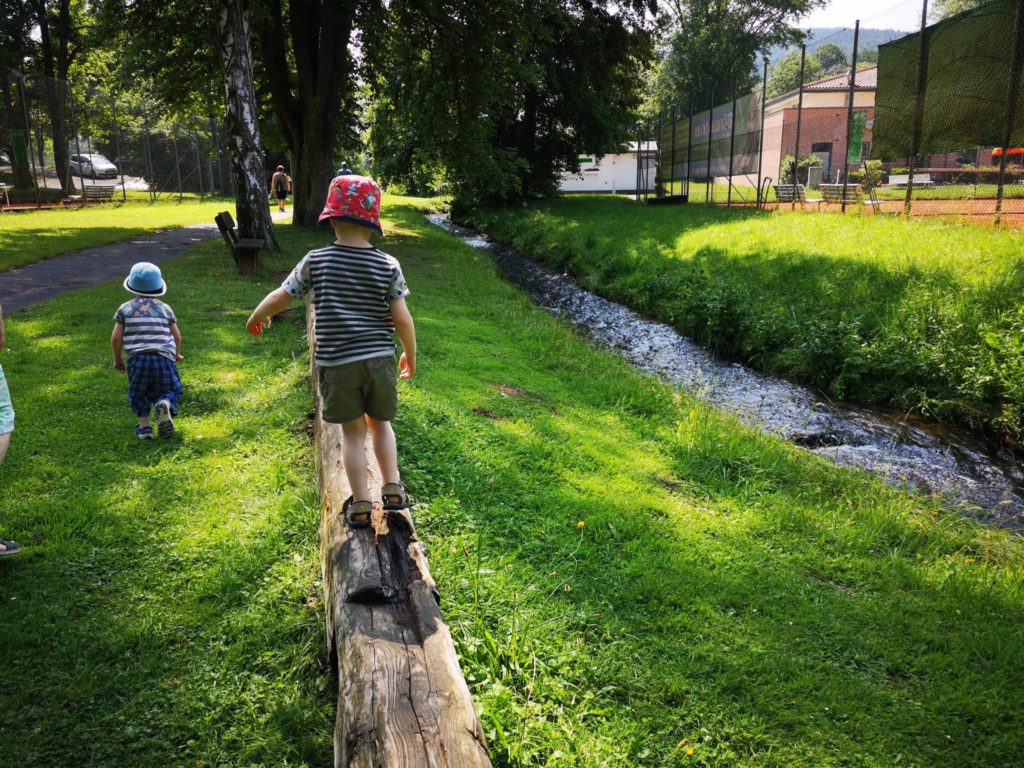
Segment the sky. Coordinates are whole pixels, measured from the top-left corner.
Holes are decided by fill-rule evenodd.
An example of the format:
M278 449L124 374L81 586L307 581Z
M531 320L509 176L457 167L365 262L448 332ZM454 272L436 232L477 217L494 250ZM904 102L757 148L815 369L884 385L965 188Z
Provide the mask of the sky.
M855 21L860 19L862 27L914 30L920 28L921 10L921 0L831 0L825 8L818 10L799 20L798 27L805 29L811 27L852 27Z

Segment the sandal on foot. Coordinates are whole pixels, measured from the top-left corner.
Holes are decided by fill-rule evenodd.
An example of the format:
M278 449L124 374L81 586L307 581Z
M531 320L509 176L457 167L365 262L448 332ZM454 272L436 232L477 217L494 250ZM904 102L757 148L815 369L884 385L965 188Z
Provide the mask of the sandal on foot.
M135 428L135 433L138 438L142 440L153 440L153 427L149 425L146 426L138 425Z
M342 511L348 526L352 528L365 528L371 525L373 506L370 501L355 501L351 495L343 504Z
M175 428L171 413L171 405L169 401L165 399L156 403L155 411L157 422L157 432L161 438L169 438L174 434Z
M18 554L21 550L17 544L13 541L0 539L0 544L5 548L0 551L0 557Z
M412 504L407 490L403 483L399 482L385 483L382 488L382 501L384 510L401 510L410 508Z

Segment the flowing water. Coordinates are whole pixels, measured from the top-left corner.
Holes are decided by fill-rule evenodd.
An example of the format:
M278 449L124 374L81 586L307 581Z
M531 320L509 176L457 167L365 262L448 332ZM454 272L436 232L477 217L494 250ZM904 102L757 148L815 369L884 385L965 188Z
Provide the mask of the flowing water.
M488 251L506 279L523 287L535 302L576 327L600 345L614 350L641 370L653 373L713 405L735 414L741 421L775 433L841 465L871 470L890 484L942 495L948 503L986 523L1024 531L1024 473L1013 457L998 455L967 434L862 408L826 402L811 390L718 358L664 324L648 320L629 309L584 290L562 272L536 262L476 232L454 224L446 214L432 214L428 219L476 249Z

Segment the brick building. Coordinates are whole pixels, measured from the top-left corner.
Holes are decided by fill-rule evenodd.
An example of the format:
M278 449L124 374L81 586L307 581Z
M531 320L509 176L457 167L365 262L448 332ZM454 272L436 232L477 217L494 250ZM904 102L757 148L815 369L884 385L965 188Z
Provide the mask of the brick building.
M843 73L805 84L804 89L800 133L800 146L796 147L799 93L794 91L768 101L765 107L765 131L763 172L776 179L780 177L782 159L788 155L800 157L812 152L823 160L822 180L834 181L843 171L847 150L846 138L850 90L849 73ZM853 91L854 111L867 113L860 161L870 156L877 75L877 66L858 70Z

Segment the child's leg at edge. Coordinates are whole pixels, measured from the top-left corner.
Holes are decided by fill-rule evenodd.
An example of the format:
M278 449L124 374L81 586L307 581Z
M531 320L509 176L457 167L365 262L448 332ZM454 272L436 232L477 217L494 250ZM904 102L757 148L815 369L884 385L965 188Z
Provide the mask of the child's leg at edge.
M353 499L357 501L369 501L370 497L368 485L368 478L365 443L367 432L367 423L362 415L356 419L341 423L343 434L343 460Z
M0 435L0 463L3 463L8 449L12 432L7 432Z
M400 482L400 478L398 466L397 445L395 435L390 421L378 421L366 414L365 420L373 437L373 447L382 475L382 483L395 483Z

